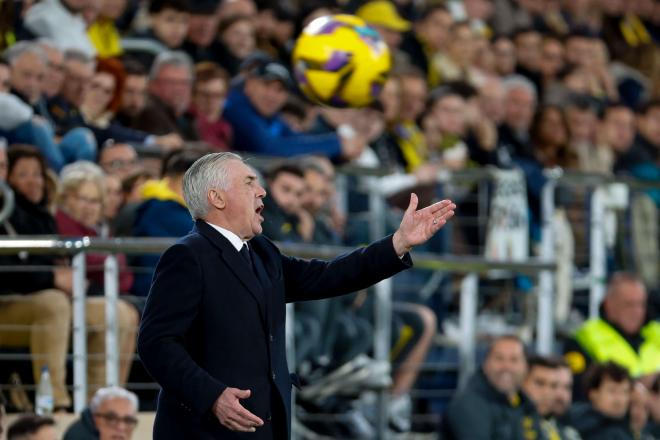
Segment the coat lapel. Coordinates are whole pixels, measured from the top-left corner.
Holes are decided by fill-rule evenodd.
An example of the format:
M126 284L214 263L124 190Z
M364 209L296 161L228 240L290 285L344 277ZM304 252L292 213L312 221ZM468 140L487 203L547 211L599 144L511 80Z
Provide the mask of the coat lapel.
M195 225L194 231L198 232L209 240L220 252L221 256L229 268L246 288L249 293L257 303L262 321L266 324L266 306L263 289L260 284L256 276L249 267L247 263L224 236L210 226L205 221L198 220Z

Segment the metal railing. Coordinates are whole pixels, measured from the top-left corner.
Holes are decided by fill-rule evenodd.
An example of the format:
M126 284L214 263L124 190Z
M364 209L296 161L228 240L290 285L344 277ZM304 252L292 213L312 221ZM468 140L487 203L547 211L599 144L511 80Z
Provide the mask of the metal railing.
M86 364L85 294L85 253L90 252L137 254L161 252L173 243L174 239L106 239L86 238L74 239L21 237L0 240L0 254L13 254L24 252L73 256L74 287L73 304L74 410L81 411L86 404L87 389ZM478 287L476 281L477 274L495 270L514 271L518 273L536 274L544 270L552 270L554 266L551 262L531 261L520 263L495 262L475 257L449 257L425 253L413 253L414 264L422 269L449 271L467 274L461 289L460 325L462 337L461 352L461 375L462 381L474 371L476 339L474 330L477 312ZM116 258L112 254L106 259L105 270L106 320L106 381L110 384L117 384L118 372L116 307L118 296L118 271ZM389 279L376 285L376 317L374 337L375 356L377 360L389 363L389 341L392 286ZM280 249L285 253L305 258L330 258L350 250L346 247L293 244L279 244ZM384 435L386 431L386 390L382 391L379 422L379 431ZM551 313L542 307L549 307L546 303L539 302L538 325L541 329L544 320L551 319ZM537 342L538 349L551 346L552 340ZM293 350L292 339L288 339L288 349ZM545 292L550 298L550 308L552 292Z

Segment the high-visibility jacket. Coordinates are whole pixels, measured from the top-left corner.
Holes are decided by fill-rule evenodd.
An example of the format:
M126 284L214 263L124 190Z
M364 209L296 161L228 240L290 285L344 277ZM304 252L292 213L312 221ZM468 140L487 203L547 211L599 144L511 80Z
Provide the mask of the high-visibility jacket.
M601 318L588 320L577 332L574 337L587 354L595 361L601 363L609 361L615 362L626 368L633 377L638 377L660 371L660 323L651 321L640 329L640 335L644 339L637 352L613 326Z

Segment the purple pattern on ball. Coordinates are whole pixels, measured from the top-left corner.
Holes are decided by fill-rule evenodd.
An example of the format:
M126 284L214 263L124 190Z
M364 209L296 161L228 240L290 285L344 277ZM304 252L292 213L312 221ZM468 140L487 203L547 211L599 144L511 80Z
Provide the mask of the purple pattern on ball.
M332 96L329 103L331 106L340 107L345 107L349 104L347 102L343 100L340 96Z
M301 84L307 84L308 81L306 76L304 70L300 69L294 69L294 74L296 81L300 83Z
M337 21L330 21L322 27L321 28L318 32L317 35L321 35L332 34L338 28L344 26L344 23Z
M350 56L350 53L341 51L334 51L331 56L329 60L324 64L323 69L332 72L336 72L348 64Z
M370 96L375 99L379 96L381 91L383 87L382 84L376 83L372 83L371 85Z

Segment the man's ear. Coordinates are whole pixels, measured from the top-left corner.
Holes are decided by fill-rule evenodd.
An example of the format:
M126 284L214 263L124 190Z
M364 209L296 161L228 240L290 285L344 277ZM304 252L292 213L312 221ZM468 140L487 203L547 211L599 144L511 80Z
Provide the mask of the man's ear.
M225 194L222 192L215 189L211 189L207 194L207 198L210 204L216 208L220 210L224 209L226 205Z

